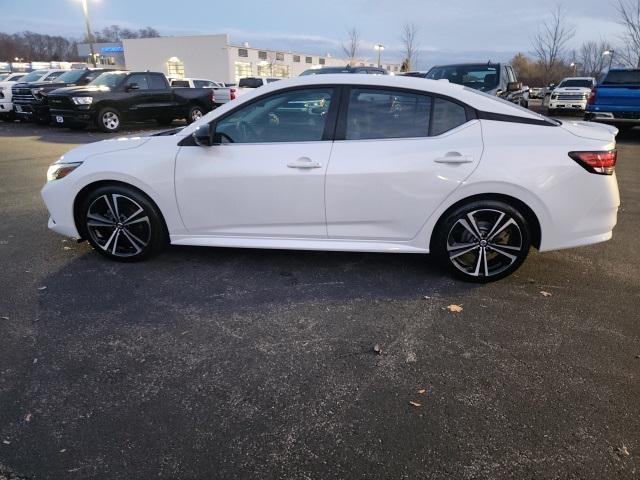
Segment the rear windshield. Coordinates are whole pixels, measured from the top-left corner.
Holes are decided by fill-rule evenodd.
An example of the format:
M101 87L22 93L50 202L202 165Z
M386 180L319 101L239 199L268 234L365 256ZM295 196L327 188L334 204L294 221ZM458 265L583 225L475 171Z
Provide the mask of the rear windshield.
M640 70L628 70L626 71L612 71L608 73L602 83L604 85L640 85Z
M173 80L171 84L172 87L188 87L190 86L188 81L182 80Z
M239 80L239 87L242 88L256 88L260 87L264 84L263 83L262 79L258 78L244 78Z
M458 65L440 66L434 67L427 73L426 78L435 80L446 79L450 82L481 91L485 92L496 89L499 83L500 69L499 65L483 64L467 64L463 65Z
M593 85L592 81L588 79L568 79L570 80L565 80L560 83L559 87L574 87L591 88Z

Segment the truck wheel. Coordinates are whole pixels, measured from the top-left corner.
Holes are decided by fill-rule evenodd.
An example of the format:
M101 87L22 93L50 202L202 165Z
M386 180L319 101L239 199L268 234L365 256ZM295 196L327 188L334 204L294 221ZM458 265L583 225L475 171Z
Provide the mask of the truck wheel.
M190 124L198 120L204 116L204 114L203 109L199 106L192 106L189 111L187 118L186 117L187 124Z
M122 123L122 116L119 111L112 107L105 107L99 111L96 121L97 127L100 130L107 133L114 133L119 131L121 127Z

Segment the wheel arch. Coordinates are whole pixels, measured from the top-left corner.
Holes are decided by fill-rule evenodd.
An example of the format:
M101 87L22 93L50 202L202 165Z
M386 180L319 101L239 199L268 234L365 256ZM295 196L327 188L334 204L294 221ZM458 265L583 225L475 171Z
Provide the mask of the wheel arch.
M162 226L167 239L169 238L169 232L164 214L152 196L139 187L123 181L113 180L97 180L85 185L76 195L73 202L73 215L75 226L81 240L86 240L86 229L80 217L80 209L83 202L92 191L98 188L108 186L117 186L130 188L147 198L157 211L162 222Z
M542 238L541 225L538 216L532 208L523 201L513 196L500 193L482 193L468 196L457 201L448 207L439 217L433 228L433 232L436 232L442 223L452 211L462 206L471 202L485 200L491 200L500 201L506 203L520 211L525 218L531 230L531 243L536 249L540 248ZM430 250L433 251L433 243L435 236L432 234L430 240Z

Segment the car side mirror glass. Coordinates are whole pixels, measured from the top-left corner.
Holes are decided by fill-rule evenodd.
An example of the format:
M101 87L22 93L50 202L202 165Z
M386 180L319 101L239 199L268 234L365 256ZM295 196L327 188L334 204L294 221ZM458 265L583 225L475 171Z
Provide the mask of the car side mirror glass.
M195 143L199 146L207 147L215 145L218 145L222 143L222 136L215 131L215 124L206 123L199 126L195 130L192 135Z
M507 85L507 91L509 92L513 92L518 91L522 89L522 83L520 82L509 82Z

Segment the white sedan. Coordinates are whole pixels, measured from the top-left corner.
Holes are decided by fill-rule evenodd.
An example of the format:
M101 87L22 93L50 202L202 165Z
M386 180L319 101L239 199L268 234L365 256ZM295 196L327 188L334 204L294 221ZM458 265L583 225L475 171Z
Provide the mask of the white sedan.
M304 76L270 84L212 112L186 128L147 137L108 140L76 148L51 165L42 195L50 213L49 228L63 235L88 240L96 251L111 259L129 261L145 258L170 243L174 245L380 252L432 253L463 279L484 282L501 278L515 271L525 259L531 246L543 251L581 246L609 240L616 222L619 198L616 176L615 128L593 123L555 121L477 91L446 82L395 76L349 75Z

